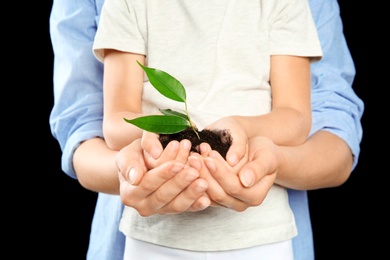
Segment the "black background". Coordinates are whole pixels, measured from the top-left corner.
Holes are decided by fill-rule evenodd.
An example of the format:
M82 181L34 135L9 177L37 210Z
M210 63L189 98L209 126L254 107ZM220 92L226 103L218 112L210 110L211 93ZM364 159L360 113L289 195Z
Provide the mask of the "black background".
M384 97L387 74L380 70L389 66L382 63L389 60L383 58L381 63L377 57L387 49L381 48L382 36L388 29L378 27L384 24L383 16L379 15L379 6L368 5L366 1L339 0L346 38L355 62L357 73L353 87L355 91L365 102L365 112L362 119L363 133L359 163L348 181L340 187L309 192L310 204L315 243L316 259L350 259L351 257L368 255L368 259L379 259L386 249L382 243L389 231L387 208L389 204L385 199L384 174L388 173L383 156L389 153L380 147L388 143L382 126L388 117L383 103L379 99ZM40 220L27 225L39 225L38 234L23 232L19 235L27 236L29 240L23 240L22 247L25 242L37 243L36 249L39 256L50 255L49 259L85 259L96 194L81 187L76 180L70 178L61 171L60 164L61 151L55 139L51 136L48 119L53 103L52 81L53 55L49 34L49 26L48 22L52 1L48 0L44 9L46 18L38 21L45 23L38 26L39 30L44 30L44 40L40 46L45 58L37 78L46 87L45 119L43 129L45 129L47 144L44 155L48 157L42 160L44 172L36 175L34 190L41 192L29 193L26 200L35 193L39 195L33 200L39 204L31 213ZM374 113L378 114L373 121Z

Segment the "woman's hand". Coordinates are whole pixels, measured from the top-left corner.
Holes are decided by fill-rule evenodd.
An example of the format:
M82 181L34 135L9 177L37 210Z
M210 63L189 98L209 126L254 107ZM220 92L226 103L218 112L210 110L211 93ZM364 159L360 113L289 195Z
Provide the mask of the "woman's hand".
M201 149L203 152L203 157L194 153L189 158L190 165L199 171L200 176L208 182L208 186L207 193L212 202L211 205L215 206L220 205L238 211L244 211L249 207L261 205L275 181L278 167L278 159L274 143L270 139L263 137L256 137L250 139L248 143L248 151L241 161L235 167L231 167L218 153L214 151L206 144L202 144Z
M124 148L117 154L116 163L119 171L120 191L120 196L124 204L135 209L143 216L149 216L155 214L177 214L186 211L197 211L205 209L210 205L210 201L205 192L208 187L208 183L203 179L199 178L199 172L195 169L177 160L170 160L163 163L154 169L148 170L144 157L144 153L141 144L141 140L139 139Z

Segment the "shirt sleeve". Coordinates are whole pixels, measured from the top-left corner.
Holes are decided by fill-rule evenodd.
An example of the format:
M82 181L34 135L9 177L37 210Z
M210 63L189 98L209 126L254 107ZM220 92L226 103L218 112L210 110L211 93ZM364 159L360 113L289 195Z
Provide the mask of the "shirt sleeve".
M312 12L318 32L323 52L323 56L322 60L311 65L312 75L312 100L313 124L311 134L321 130L326 130L342 138L349 146L354 156L353 170L356 166L360 152L360 143L362 139L362 129L361 120L364 109L364 103L356 94L353 89L353 83L356 72L353 60L347 45L345 37L343 33L343 27L339 7L336 1L309 1Z
M322 53L321 47L315 24L313 20L312 14L309 6L307 0L288 0L286 1L275 1L273 6L275 6L270 18L270 49L271 55L291 55L313 57L312 61L317 61L321 59Z
M137 16L134 11L134 6L129 4L124 0L105 0L104 7L102 10L98 29L96 33L93 48L94 54L99 61L104 61L104 49L114 49L125 52L130 52L142 54L146 54L145 42L141 32L140 27L143 27L142 22L146 20ZM138 15L145 13L141 11Z
M82 141L95 137L102 137L103 99L102 86L103 66L94 56L92 50L92 46L97 26L98 14L94 1L82 0L73 1L65 0L54 0L50 17L50 32L54 56L53 82L54 86L54 105L51 112L49 121L52 134L59 143L62 153L61 164L62 170L73 178L77 178L72 163L73 152Z

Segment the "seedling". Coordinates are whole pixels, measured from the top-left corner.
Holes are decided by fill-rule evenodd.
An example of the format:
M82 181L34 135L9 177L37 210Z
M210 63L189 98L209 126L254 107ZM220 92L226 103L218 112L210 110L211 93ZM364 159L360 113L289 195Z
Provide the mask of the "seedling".
M143 65L137 61L148 77L151 84L159 93L172 100L184 103L185 108L183 112L180 112L169 109L158 109L163 115L153 115L143 116L132 119L128 119L124 118L125 121L147 131L159 134L171 134L178 133L190 127L196 134L198 138L200 138L196 128L192 122L188 112L186 98L186 92L184 87L180 81L166 72L158 69L148 67Z
M168 143L173 140L180 141L187 138L191 143L191 152L199 152L198 148L201 143L204 142L208 143L213 149L217 151L225 158L228 150L232 142L232 138L228 129L219 130L214 130L204 129L200 131L196 128L191 119L188 112L186 100L186 92L184 87L181 82L166 72L157 69L144 66L137 61L148 77L151 84L159 93L172 100L184 103L184 111L182 112L174 111L170 109L158 109L163 115L151 115L138 117L131 120L124 118L125 121L138 127L141 129L159 134L159 139L164 149Z

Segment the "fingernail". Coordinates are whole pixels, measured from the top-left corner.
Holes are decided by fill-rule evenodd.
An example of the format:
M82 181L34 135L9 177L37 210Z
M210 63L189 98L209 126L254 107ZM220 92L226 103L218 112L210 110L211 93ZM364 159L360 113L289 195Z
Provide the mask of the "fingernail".
M160 154L160 152L158 148L157 147L153 147L150 153L150 157L151 155L153 159L158 159L158 158Z
M210 171L214 171L216 170L216 166L214 161L212 159L206 158L205 157L204 161L207 167Z
M185 179L187 182L191 182L195 180L198 176L199 175L197 175L193 172L189 172L185 175Z
M170 149L173 151L180 149L179 148L179 143L177 142L172 142L168 145L170 145Z
M180 143L183 149L184 149L189 151L191 147L191 142L185 139L186 140L184 140Z
M227 160L231 166L235 166L238 162L238 156L237 158L236 154L229 154L229 158L228 156Z
M207 185L201 183L199 184L195 187L195 191L198 193L202 193L203 192L207 189Z
M198 210L203 210L210 206L210 200L209 202L208 198L204 198L206 199L200 201L198 207L199 207Z
M245 171L241 174L240 175L240 180L243 185L243 186L248 187L252 186L254 182L254 175L251 171L247 170Z
M138 173L138 172L137 168L131 168L129 172L129 182L132 184L134 184L137 179Z
M203 154L206 152L207 152L207 146L203 143L202 142L199 146L200 153Z
M199 160L196 156L190 156L189 155L188 160L191 166L192 167L197 170L199 171L201 168L201 164Z
M174 164L171 168L171 172L173 173L177 173L181 170L183 169L183 165L179 164Z

